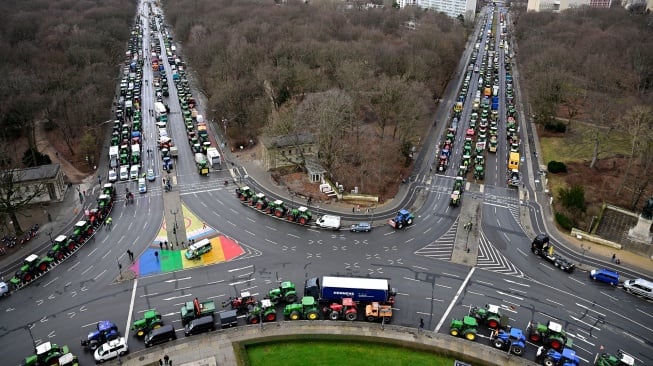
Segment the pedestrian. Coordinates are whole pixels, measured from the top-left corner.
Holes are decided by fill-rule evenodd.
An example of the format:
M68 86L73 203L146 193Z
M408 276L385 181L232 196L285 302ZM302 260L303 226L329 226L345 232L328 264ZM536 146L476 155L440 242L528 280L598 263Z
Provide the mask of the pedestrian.
M181 246L184 248L186 248L185 243L186 242L182 241Z
M203 222L203 229L206 229L206 223Z
M168 241L165 241L165 245L167 248L168 244Z
M155 251L154 254L157 261L158 261L159 257L159 255L158 251Z
M163 366L163 360L161 359L159 359L159 366Z
M86 196L86 192L84 189L83 194L85 196Z
M356 212L355 211L355 206L353 206L352 209L352 213Z
M59 154L57 150L55 153L57 159L59 159Z
M164 361L165 365L168 365L169 363L169 356L166 354L164 357Z
M621 262L619 258L617 258L615 262L617 265L620 265Z
M613 262L614 263L616 258L616 254L613 253L612 257L611 258L611 262Z
M169 245L165 244L165 249L168 250L168 246Z
M163 244L161 241L159 244L160 246L160 250L163 250Z
M424 328L425 325L424 322L423 318L420 318L419 331L420 332L422 332Z

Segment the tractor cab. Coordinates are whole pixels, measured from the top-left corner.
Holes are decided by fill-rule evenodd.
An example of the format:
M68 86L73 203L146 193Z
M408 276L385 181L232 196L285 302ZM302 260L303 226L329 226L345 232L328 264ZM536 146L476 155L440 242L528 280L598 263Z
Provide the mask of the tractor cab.
M105 184L104 184L102 193L105 195L108 195L114 199L116 194L114 185L111 183L107 183Z

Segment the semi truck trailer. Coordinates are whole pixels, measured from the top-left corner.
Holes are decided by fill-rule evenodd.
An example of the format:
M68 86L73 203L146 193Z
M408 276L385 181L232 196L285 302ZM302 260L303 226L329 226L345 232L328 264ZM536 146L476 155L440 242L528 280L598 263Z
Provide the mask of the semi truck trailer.
M305 283L304 296L311 296L317 299L321 302L329 303L335 301L339 301L343 298L352 298L354 301L366 303L377 302L384 304L393 304L396 296L396 290L390 287L389 281L384 279L324 276L307 279Z

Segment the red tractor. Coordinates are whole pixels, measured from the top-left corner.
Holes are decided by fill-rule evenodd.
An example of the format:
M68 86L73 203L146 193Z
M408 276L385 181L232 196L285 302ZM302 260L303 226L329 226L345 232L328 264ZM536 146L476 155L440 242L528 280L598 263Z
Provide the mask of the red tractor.
M345 320L353 321L358 318L357 305L352 298L342 298L340 303L332 303L331 305L323 307L322 311L325 316L332 320L347 319Z
M239 313L243 314L247 313L251 310L257 305L257 299L248 292L242 292L239 297L231 297L227 300L221 303L223 308L229 306L232 310L236 310Z

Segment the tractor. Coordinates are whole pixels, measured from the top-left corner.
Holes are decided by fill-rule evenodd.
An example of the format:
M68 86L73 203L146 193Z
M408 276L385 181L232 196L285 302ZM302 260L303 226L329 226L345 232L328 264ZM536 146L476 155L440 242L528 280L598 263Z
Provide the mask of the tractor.
M499 306L495 305L487 304L484 308L474 307L470 309L469 315L473 317L480 323L486 324L490 328L494 329L505 328L508 324L509 320L508 316L501 314Z
M274 305L282 301L286 303L295 303L297 299L297 293L296 288L294 283L289 281L283 281L278 288L273 289L269 291L269 298Z
M115 186L111 183L105 183L103 187L103 189L102 194L110 196L113 201L114 198L115 200L116 194Z
M95 208L87 211L86 217L88 221L92 227L96 228L102 224L105 215L104 214L106 211L108 214L108 208L105 207L104 209Z
M476 164L474 170L474 178L478 180L484 180L484 166L480 164Z
M261 193L259 193L253 198L252 203L252 205L256 207L259 210L263 210L267 207L268 203L265 194Z
M308 320L319 320L319 314L315 299L311 296L306 296L302 298L302 299L300 304L289 304L285 306L284 311L284 316L291 320L307 319Z
M545 366L576 366L580 365L580 361L575 351L569 348L564 348L560 352L554 349L550 349L545 353L544 351L538 350L537 355L537 359L542 359L542 364Z
M81 346L92 351L96 349L101 345L109 341L119 337L118 326L110 321L105 320L103 321L99 321L96 326L96 329L90 332L89 333L86 339L81 339Z
M393 315L392 312L392 305L383 305L378 302L373 302L367 305L366 304L365 318L367 321L372 322L381 320L384 323L389 323L391 320Z
M76 243L81 244L88 238L92 235L93 231L93 227L91 226L90 222L84 221L83 220L78 222L74 225L73 232L71 237Z
M605 353L596 355L593 365L596 366L635 366L635 358L621 350L618 350L618 353L615 355Z
M63 259L67 253L75 249L76 246L74 242L64 235L58 235L53 241L51 249L48 251L47 256L56 260L59 261Z
M460 205L461 198L461 194L460 191L456 190L455 190L451 193L450 204L450 205L456 207Z
M547 347L553 348L554 350L559 351L566 347L567 348L572 348L572 342L571 338L568 338L560 323L549 321L545 324L536 322L536 323L529 322L527 329L527 332L529 341L536 343L540 343Z
M398 229L402 229L403 227L412 225L414 219L414 215L409 211L405 209L401 209L397 214L394 219L389 219L388 224L394 228Z
M223 308L229 306L233 310L237 310L239 314L244 314L253 308L257 303L257 299L248 292L242 292L239 297L231 297L227 300L221 303Z
M21 365L22 366L29 366L52 365L57 365L60 357L66 354L69 354L69 350L68 346L59 346L50 342L45 342L35 347L35 355L29 356L25 358Z
M333 303L329 305L322 308L322 312L324 316L331 320L335 320L344 319L351 321L357 320L358 315L357 306L352 298L342 298L340 303Z
M312 217L312 213L304 206L298 207L300 208L290 210L287 214L287 219L292 222L296 222L302 225L306 225L310 221Z
M477 320L473 317L469 316L464 316L462 320L457 319L453 319L450 326L450 335L455 336L461 336L468 340L473 341L476 339L477 328L478 326Z
M160 328L163 324L162 318L160 313L153 309L151 309L144 312L142 318L134 321L132 325L131 330L135 330L135 336L139 337L143 337L153 329Z
M236 194L238 198L242 201L248 201L254 194L254 193L248 186L244 186L236 189Z
M515 328L511 328L507 331L495 329L492 333L490 337L490 341L492 345L496 348L509 351L507 353L512 353L518 356L522 356L524 352L526 343L526 338L521 329Z
M269 214L273 214L276 217L282 217L286 215L286 211L287 211L286 207L284 205L283 201L279 200L274 200L276 201L269 202L267 207L265 211Z
M254 306L249 312L246 319L247 324L257 324L262 321L263 322L272 322L276 321L276 310L272 302L268 299L263 299Z
M41 259L37 254L32 254L26 257L22 265L16 272L14 278L11 279L10 282L15 288L22 283L27 283L33 280L39 274L46 272L51 264L55 260L52 258L47 256Z
M462 194L464 190L464 179L461 177L456 177L454 183L453 191L454 190L458 190Z

